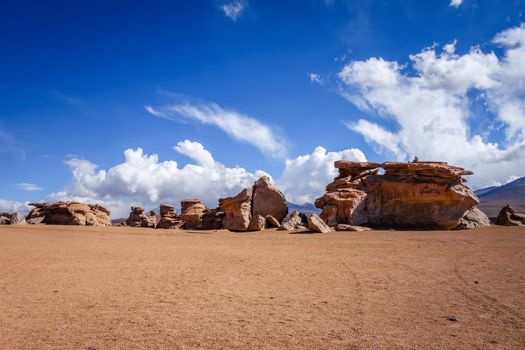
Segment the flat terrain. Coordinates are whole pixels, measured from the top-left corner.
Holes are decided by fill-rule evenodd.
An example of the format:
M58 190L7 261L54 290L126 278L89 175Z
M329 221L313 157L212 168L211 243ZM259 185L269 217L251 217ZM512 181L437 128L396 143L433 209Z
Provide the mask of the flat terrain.
M310 348L377 349L416 348L525 349L525 229L496 227L467 231L404 232L384 231L319 234L290 234L271 230L259 233L193 232L121 228L96 228L45 226L2 226L0 232L0 349L89 349L268 348Z

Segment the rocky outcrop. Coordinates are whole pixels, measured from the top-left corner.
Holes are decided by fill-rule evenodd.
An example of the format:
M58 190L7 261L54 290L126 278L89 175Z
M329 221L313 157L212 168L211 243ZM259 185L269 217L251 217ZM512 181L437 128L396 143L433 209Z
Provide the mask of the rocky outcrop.
M177 215L175 207L171 205L167 204L160 204L160 219L157 224L157 228L168 229L175 229L179 228L182 224L181 218Z
M331 227L326 224L317 214L312 214L308 216L308 228L311 232L324 233L332 232L332 231Z
M48 203L44 202L42 203L29 203L29 205L34 207L27 216L26 220L28 224L42 224L65 225L98 226L111 226L110 211L101 205L86 204L78 202L64 202Z
M263 216L259 215L255 215L257 216L253 216L250 223L248 227L248 231L259 231L263 230L266 226L266 220Z
M290 216L288 220L281 225L278 229L278 231L304 231L308 230L307 225L308 227L308 221L306 215L298 211L293 211Z
M260 215L264 217L270 215L280 222L288 215L288 204L283 193L279 190L273 187L269 177L263 176L254 183L252 190L253 194L252 207L252 216Z
M219 210L225 213L225 216L223 222L223 228L233 231L247 231L252 217L251 211L252 195L252 188L246 188L234 197L219 199Z
M270 215L267 215L265 219L266 219L266 226L269 228L277 228L281 225L279 221L274 217Z
M157 219L156 215L154 211L150 211L147 215L144 213L144 209L140 207L131 207L131 211L128 218L125 222L127 226L136 227L156 228Z
M525 214L517 212L516 210L509 205L502 208L497 217L495 223L496 225L511 226L525 226Z
M472 172L441 162L414 162L410 163L392 162L382 163L337 161L334 166L339 170L339 174L327 188L327 192L315 202L315 206L322 209L321 218L332 227L342 224L362 226L409 229L459 229L488 225L488 219L481 211L474 209L479 202L476 196L464 183L462 176L472 174ZM378 173L381 167L385 170L383 176Z
M15 212L16 213L0 213L0 225L10 225L25 224L26 222L25 217L19 213Z
M246 231L255 228L260 228L262 221L259 217L265 218L272 217L268 226L278 227L282 221L287 215L288 211L288 204L282 192L272 186L269 177L264 176L257 180L251 188L245 188L240 193L233 197L224 198L219 200L219 210L224 212L223 228L233 231Z
M182 213L181 216L182 224L182 228L187 229L202 229L202 218L206 210L206 206L198 199L186 199L181 202L181 209Z

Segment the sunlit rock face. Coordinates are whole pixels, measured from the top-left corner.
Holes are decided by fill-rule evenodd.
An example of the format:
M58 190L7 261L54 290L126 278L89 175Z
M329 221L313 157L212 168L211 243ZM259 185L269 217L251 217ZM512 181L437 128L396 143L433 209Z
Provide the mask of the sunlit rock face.
M339 224L343 224L387 228L410 229L461 229L488 225L489 221L485 214L475 208L479 201L475 194L464 184L463 175L472 175L472 172L441 162L422 162L418 161L410 163L394 162L377 163L363 162L337 161L334 166L339 170L339 174L327 188L327 192L315 202L315 206L322 209L321 217L329 225L333 227ZM378 174L382 167L384 174Z

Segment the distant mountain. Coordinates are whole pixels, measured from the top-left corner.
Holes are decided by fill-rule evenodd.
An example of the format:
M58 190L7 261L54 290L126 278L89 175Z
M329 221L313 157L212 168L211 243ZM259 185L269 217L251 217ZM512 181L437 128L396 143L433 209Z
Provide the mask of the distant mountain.
M521 177L511 182L501 186L494 186L485 188L475 191L481 203L478 207L490 217L496 217L503 206L509 204L520 212L525 212L525 177Z
M302 205L297 204L293 203L288 203L289 213L290 213L296 210L302 212L306 214L310 214L315 213L317 214L321 212L321 209L318 208L313 205L315 204L310 203L306 203Z

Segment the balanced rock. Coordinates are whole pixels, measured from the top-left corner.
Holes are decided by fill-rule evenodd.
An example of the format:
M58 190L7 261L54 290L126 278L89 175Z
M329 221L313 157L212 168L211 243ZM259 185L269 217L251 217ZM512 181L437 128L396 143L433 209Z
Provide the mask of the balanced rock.
M331 227L327 225L319 215L315 214L312 214L308 216L308 229L313 232L324 233L332 232L332 231Z
M181 218L177 215L175 207L171 205L167 204L160 204L160 219L157 224L157 228L168 229L175 229L180 227L182 223Z
M16 212L12 213L0 213L0 224L5 225L10 225L25 224L26 222L25 217L20 214Z
M139 207L131 207L131 211L126 221L126 226L136 227L140 227L155 228L157 219L155 212L152 211L146 215L143 208Z
M111 222L110 213L108 209L100 205L94 204L86 204L78 202L63 202L49 203L44 202L40 203L29 203L29 205L34 207L27 216L26 220L28 224L41 224L64 225L99 226L111 226Z
M495 223L496 225L511 226L525 226L525 214L517 212L516 210L509 205L502 208L497 217Z
M223 222L223 228L233 231L247 231L252 218L251 212L252 192L252 188L246 188L234 197L219 199L219 210L225 213L225 216Z
M460 229L488 225L489 221L485 214L475 208L479 201L475 194L465 185L462 176L472 174L472 172L441 162L424 162L420 161L411 163L393 162L378 163L364 162L336 161L334 166L339 170L339 174L327 188L325 195L315 201L315 205L323 210L320 217L333 227L339 224L393 228L428 229ZM384 175L377 174L380 168L384 168Z
M268 176L263 176L254 183L252 190L253 194L252 207L252 215L255 216L260 215L264 217L271 215L280 222L288 215L288 204L283 193L279 190L273 187Z

